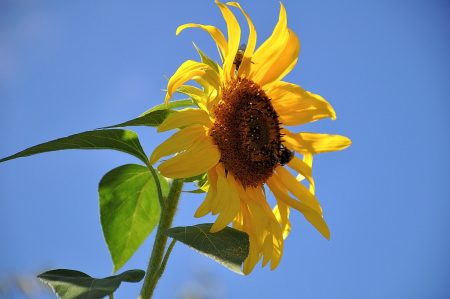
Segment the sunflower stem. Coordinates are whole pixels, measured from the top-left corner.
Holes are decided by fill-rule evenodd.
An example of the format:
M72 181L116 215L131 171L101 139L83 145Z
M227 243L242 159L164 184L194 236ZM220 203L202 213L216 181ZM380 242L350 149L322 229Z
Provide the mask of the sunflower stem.
M161 212L161 215L152 251L144 281L140 294L139 299L147 299L151 298L157 283L163 272L174 243L170 245L165 255L164 254L168 238L165 233L171 226L178 204L183 184L183 180L174 180L171 185L169 193Z
M160 266L156 274L157 276L156 280L157 279L159 280L163 273L165 269L169 258L176 241L175 239L172 239L171 244L170 242L169 246L164 255L164 257Z

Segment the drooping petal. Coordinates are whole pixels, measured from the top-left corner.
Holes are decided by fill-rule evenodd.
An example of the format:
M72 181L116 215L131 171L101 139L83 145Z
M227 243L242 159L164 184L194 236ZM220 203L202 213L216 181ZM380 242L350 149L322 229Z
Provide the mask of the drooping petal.
M176 31L176 35L179 35L184 29L189 28L199 28L209 33L217 45L219 49L224 57L227 55L228 47L227 42L222 32L217 28L213 26L209 25L196 24L192 23L190 23L179 26Z
M293 169L307 179L310 185L310 191L315 189L315 185L314 180L312 174L312 168L306 163L297 157L294 156L292 160L287 164L289 167ZM314 192L310 192L313 194L314 196Z
M281 259L283 248L283 233L281 227L267 201L262 188L257 187L255 188L247 188L245 192L248 198L246 202L248 206L252 217L255 221L254 226L257 228L256 231L260 238L262 246L262 253L263 259L262 264L263 268L270 260L272 269L277 266Z
M188 108L181 110L175 111L168 115L162 124L158 127L157 131L162 132L174 129L196 124L203 125L207 127L211 127L212 123L208 115L208 113L203 110L199 109Z
M281 81L276 81L268 86L265 91L271 100L271 102L277 113L281 122L285 125L291 126L303 124L315 121L324 118L329 117L332 119L336 119L336 114L332 106L323 98L319 95L308 92L299 86L294 84Z
M273 212L277 220L281 225L283 235L283 239L286 239L289 234L291 230L291 223L289 219L290 210L288 205L287 205L282 201L278 199L277 200L277 205L273 208Z
M273 176L268 180L267 184L277 199L278 200L282 201L286 204L297 210L304 215L304 216L324 237L328 239L330 238L330 232L328 227L321 214L307 205L290 197L285 189L282 185L279 178Z
M280 235L276 234L272 234L272 245L273 249L272 254L270 269L273 270L278 266L281 260L282 254L283 254L284 240L283 234Z
M167 88L167 92L165 98L165 103L167 104L169 100L179 87L183 85L186 82L193 79L198 76L201 76L205 74L205 70L209 68L209 66L203 63L198 62L191 60L187 60L181 65L175 73L169 80Z
M316 211L322 216L322 209L319 202L315 196L302 184L296 180L294 176L287 170L284 167L280 166L276 168L276 173L273 174L273 177L277 178L287 190L293 194L296 198L310 207Z
M208 178L209 186L207 194L204 200L197 210L194 216L198 218L204 216L209 213L212 209L211 205L213 200L217 195L217 181L218 177L217 174L215 167L213 167L207 172Z
M308 153L304 153L303 156L303 162L307 165L312 169L313 158L313 154ZM315 195L315 185L311 184L309 189L312 194Z
M341 135L322 134L316 133L307 133L305 132L296 134L290 131L285 128L282 128L282 132L285 145L292 150L294 150L300 153L309 153L316 154L320 153L337 151L342 150L350 146L352 142L349 138Z
M217 232L221 230L227 226L235 218L239 211L240 207L240 203L239 194L237 189L236 184L238 184L231 173L228 173L225 177L219 174L217 183L217 187L219 191L216 197L219 197L220 205L219 210L219 215L210 230L211 233Z
M185 128L177 132L154 149L153 153L151 155L150 159L150 163L153 164L157 162L161 157L168 156L188 149L197 139L202 138L205 134L205 130L203 126L196 125Z
M207 171L219 162L220 156L220 152L210 136L204 136L198 139L189 149L177 155L172 158L161 163L158 168L162 175L171 178L187 178L201 174Z
M225 57L223 66L224 76L225 81L228 82L233 77L235 68L233 64L235 56L238 50L240 41L241 31L240 26L237 20L234 15L228 7L222 3L215 1L221 11L227 25L228 35L228 49L227 54Z
M260 259L261 255L260 249L258 245L258 242L253 234L251 236L249 233L249 239L250 243L249 250L249 254L245 261L244 262L243 269L243 273L246 275L250 274Z
M273 246L273 241L270 234L268 234L264 240L263 246L262 249L263 256L262 267L266 266L269 261L271 260L274 249Z
M229 2L226 4L239 8L245 17L247 21L249 29L249 34L247 42L242 61L239 68L238 72L238 76L248 77L250 72L252 62L251 60L255 49L257 37L257 33L253 23L250 17L240 5L239 3L235 2Z

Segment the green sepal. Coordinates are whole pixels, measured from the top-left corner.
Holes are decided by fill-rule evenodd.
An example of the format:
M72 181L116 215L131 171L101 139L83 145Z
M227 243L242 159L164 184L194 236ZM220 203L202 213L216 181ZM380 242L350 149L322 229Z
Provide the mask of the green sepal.
M195 105L192 99L184 99L182 100L172 101L167 104L161 104L153 107L142 114L138 117L128 121L113 125L101 128L103 129L108 128L112 128L134 126L139 126L158 127L166 118L170 114L175 111L175 108L187 107Z
M187 190L183 191L183 192L195 194L200 194L205 193L207 192L201 189L196 189L194 190Z
M100 279L94 278L80 271L65 269L57 269L42 273L37 276L42 282L50 286L57 297L63 299L100 299L113 293L119 287L122 282L129 282L136 283L142 280L145 274L144 270L129 270L122 273L121 274Z
M10 160L42 153L62 150L75 149L81 149L85 150L92 149L112 149L130 154L136 157L146 164L148 160L147 157L143 150L136 133L132 131L119 129L112 130L97 130L80 133L57 139L47 142L28 148L13 155L0 159L0 163Z
M206 177L206 173L203 173L192 177L186 178L185 177L184 182L193 182L202 180Z
M218 64L197 47L197 46L194 42L193 44L194 46L199 55L200 55L201 61L209 66L218 73L219 73L219 68Z
M100 215L103 233L114 265L114 272L121 268L132 256L153 230L158 223L161 211L158 198L158 194L154 178L148 168L140 165L132 164L127 164L114 169L107 173L102 179L99 184ZM169 189L166 179L160 176L159 180L161 187L163 196L167 196Z
M165 103L157 105L151 108L140 115L141 116L143 116L152 112L160 110L176 109L177 108L188 107L193 106L196 104L190 99L183 99L179 100L175 100L171 101L166 105Z
M214 233L209 233L213 223L206 223L192 226L170 228L167 232L167 235L187 245L200 253L205 255L234 272L242 274L241 266L249 254L249 238L247 234L234 228L226 227L221 231Z
M144 115L128 121L113 125L101 128L104 129L121 127L136 126L140 126L157 127L165 120L168 115L174 111L174 110L165 109L163 110L156 110L148 113Z

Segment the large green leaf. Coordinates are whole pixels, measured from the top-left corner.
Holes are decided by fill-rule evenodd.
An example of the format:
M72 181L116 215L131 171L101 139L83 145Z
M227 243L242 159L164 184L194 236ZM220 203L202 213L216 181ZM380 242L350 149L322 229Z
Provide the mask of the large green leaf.
M170 228L167 232L167 235L185 244L203 254L209 257L231 270L242 275L241 267L249 252L249 239L247 234L241 231L228 227L216 233L209 233L212 223L208 223L191 226Z
M119 129L115 129L113 130L101 130L89 131L77 134L71 135L67 137L61 138L34 146L7 157L0 159L0 162L2 162L17 158L24 157L47 152L71 149L110 149L124 152L132 155L138 158L145 163L147 163L147 157L143 150L136 133L132 131Z
M107 244L114 264L114 271L118 270L127 262L156 226L159 220L160 214L160 208L155 181L148 168L140 165L132 164L127 164L114 169L107 173L102 179L99 184L100 215L103 232ZM163 195L167 196L169 188L167 182L164 178L160 177L159 181L161 185Z
M131 282L135 283L141 281L145 274L144 270L130 270L117 275L100 279L94 278L80 271L65 269L56 269L39 274L38 278L42 280L45 284L49 285L57 296L62 299L94 299L103 298L111 294L120 286L121 282Z

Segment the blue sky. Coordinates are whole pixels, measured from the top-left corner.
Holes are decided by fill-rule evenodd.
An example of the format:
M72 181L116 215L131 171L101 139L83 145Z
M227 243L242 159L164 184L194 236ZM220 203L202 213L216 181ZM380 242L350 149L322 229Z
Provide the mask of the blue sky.
M180 298L192 290L207 293L210 298L448 298L450 294L450 240L449 143L450 41L450 4L446 1L349 1L285 0L289 25L298 35L302 45L299 62L286 79L322 95L332 103L338 115L337 121L324 120L300 129L348 135L354 144L343 152L320 155L315 160L314 173L321 203L332 234L331 241L324 240L297 212L292 216L293 230L287 241L282 262L276 271L258 267L249 277L239 276L178 243L154 298ZM174 31L178 25L189 22L212 24L224 28L224 22L212 1L60 1L2 0L0 7L0 156L6 156L26 147L52 139L130 119L163 100L166 80L184 60L197 58L192 42L217 59L215 46L204 32L189 30L177 38ZM32 275L50 267L74 268L98 277L110 275L112 267L99 222L97 185L103 174L120 165L138 162L124 154L106 151L66 151L16 160L0 165L0 280L12 274ZM279 1L241 1L258 29L259 44L270 35L278 17ZM193 215L203 196L184 194L174 225L188 225L211 219L196 220ZM153 239L153 234L123 269L145 268ZM157 135L153 129L138 129L141 141L148 153L168 135ZM139 290L137 285L123 285L116 298L134 298Z

